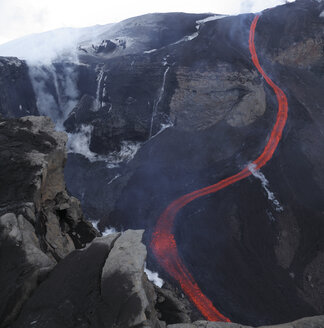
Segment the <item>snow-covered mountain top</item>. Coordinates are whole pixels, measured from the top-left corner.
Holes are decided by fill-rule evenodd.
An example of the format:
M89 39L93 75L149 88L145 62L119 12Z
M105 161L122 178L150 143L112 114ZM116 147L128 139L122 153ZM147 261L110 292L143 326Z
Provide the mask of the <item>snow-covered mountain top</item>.
M120 51L126 54L152 49L151 44L155 42L158 47L162 39L166 38L166 44L176 41L185 35L190 28L195 29L195 25L191 23L197 19L197 23L203 22L205 18L215 15L213 14L154 13L130 18L118 23L103 25L98 25L81 28L62 28L42 33L29 35L0 45L0 56L13 56L26 60L32 64L38 63L47 64L62 56L71 61L76 61L79 54L92 54L97 51L101 44L105 40L111 40L116 45L115 54L110 53L109 56L120 55ZM174 21L178 21L178 26L175 34L173 30L167 31L166 26L175 26ZM146 49L149 44L151 46Z
M71 56L75 56L78 43L82 42L82 40L90 40L94 39L96 35L102 34L110 28L114 24L109 24L105 25L99 25L83 28L62 28L42 33L29 35L9 42L4 44L0 45L0 56L15 56L28 61L35 62L39 61L43 63L49 62L59 55L67 53Z

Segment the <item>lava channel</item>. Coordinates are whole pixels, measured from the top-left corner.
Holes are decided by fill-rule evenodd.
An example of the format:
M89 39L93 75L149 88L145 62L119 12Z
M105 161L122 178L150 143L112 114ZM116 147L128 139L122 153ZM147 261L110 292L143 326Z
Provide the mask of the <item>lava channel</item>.
M184 195L171 203L165 210L159 218L153 232L150 247L159 264L178 282L185 293L191 300L206 319L210 321L219 321L230 322L230 319L226 317L217 310L212 303L203 293L188 270L183 263L179 255L173 231L173 227L176 216L180 209L189 203L198 198L208 194L214 193L251 175L250 166L246 166L242 171L217 183ZM249 49L251 54L252 62L268 84L273 90L277 98L278 104L278 111L275 124L272 130L268 141L261 155L250 164L256 171L264 166L272 157L282 136L282 133L286 123L288 115L288 105L287 98L284 93L270 78L264 71L259 62L256 52L254 40L255 36L255 30L260 16L256 15L250 27L249 40Z

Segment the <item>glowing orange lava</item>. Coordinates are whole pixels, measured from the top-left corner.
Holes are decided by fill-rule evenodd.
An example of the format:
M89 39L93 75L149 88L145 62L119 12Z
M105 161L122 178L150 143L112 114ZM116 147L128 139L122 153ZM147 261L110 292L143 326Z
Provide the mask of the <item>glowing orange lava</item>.
M151 248L156 258L161 265L180 285L183 290L196 306L205 318L210 321L221 321L230 322L230 320L219 312L213 305L211 301L204 295L190 273L182 262L178 253L177 247L173 232L173 227L175 218L179 210L192 201L202 196L216 192L226 187L251 175L249 168L245 167L242 171L217 183L184 195L171 203L162 214L159 218L152 236ZM282 132L286 124L288 112L288 104L287 99L283 91L269 78L260 65L256 52L254 41L255 31L259 16L255 16L250 28L249 43L249 48L254 65L275 93L278 101L278 111L275 124L273 128L268 141L261 155L252 163L256 171L267 163L272 157L282 136Z

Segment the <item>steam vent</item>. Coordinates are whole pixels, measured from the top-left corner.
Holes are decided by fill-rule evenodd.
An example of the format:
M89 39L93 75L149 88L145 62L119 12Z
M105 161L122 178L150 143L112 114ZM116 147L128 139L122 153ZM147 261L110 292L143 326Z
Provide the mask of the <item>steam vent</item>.
M0 45L0 328L252 328L324 328L324 0L295 0L260 12L235 15L171 13L146 14L111 24L75 29L62 29L31 35Z

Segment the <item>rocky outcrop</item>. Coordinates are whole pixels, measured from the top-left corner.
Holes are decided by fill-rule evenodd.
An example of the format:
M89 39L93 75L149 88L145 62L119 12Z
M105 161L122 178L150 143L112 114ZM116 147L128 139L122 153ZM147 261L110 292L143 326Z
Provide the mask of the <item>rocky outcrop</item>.
M251 73L247 70L233 72L231 66L227 64L220 64L213 72L211 69L204 71L200 70L196 71L186 67L181 67L176 71L177 76L178 86L171 100L170 107L170 115L173 122L176 122L178 128L184 130L191 131L208 129L223 120L231 126L240 127L253 123L256 119L264 114L266 108L265 93L262 83L259 80L256 72Z
M0 184L5 187L0 190L0 259L1 263L0 274L1 295L0 316L1 326L6 326L17 316L22 305L55 264L75 249L83 247L99 234L83 217L79 202L76 198L69 196L65 188L63 169L66 158L65 146L67 139L66 134L62 132L55 132L53 124L49 118L28 116L20 119L0 120L0 152L1 156L0 171Z
M146 257L146 248L141 242L143 231L133 231L129 230L121 234L114 234L95 239L86 249L74 251L58 264L50 275L37 289L26 303L18 319L12 327L22 327L31 325L35 327L101 327L150 327L154 328L165 327L164 323L159 321L154 307L156 300L153 285L148 281L144 271L144 265Z
M154 307L155 299L154 289L144 278L144 265L146 258L146 248L141 242L143 231L132 232L126 230L116 242L113 249L112 249L103 268L101 282L101 292L103 300L101 315L102 315L103 327L134 327L141 326L160 327Z
M38 112L36 104L36 99L28 72L28 68L25 62L13 57L0 57L0 114L1 114L7 117L20 117L28 115L38 115Z
M191 322L183 307L179 306L181 302L169 289L161 288L155 293L152 283L148 281L144 271L144 265L146 257L146 248L141 242L143 231L128 230L123 233L112 234L105 237L97 238L83 250L73 251L54 268L51 274L36 290L24 306L18 318L10 327L15 328L28 326L57 328L66 327L99 328L104 327L129 328L133 327L170 328L250 328L238 324L201 321ZM271 327L276 328L306 328L310 327L319 328L324 327L324 316L306 318L295 322ZM165 321L177 323L167 325Z

